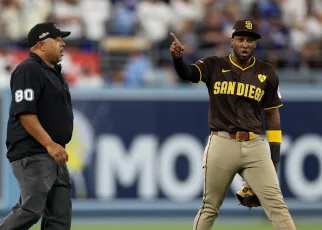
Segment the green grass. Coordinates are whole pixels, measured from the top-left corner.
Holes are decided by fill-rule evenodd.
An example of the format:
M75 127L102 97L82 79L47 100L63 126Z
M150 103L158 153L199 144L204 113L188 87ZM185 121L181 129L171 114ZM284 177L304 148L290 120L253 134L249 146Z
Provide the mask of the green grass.
M190 225L165 225L160 225L106 225L76 225L71 228L73 230L192 230L192 226ZM270 225L249 225L251 226L243 225L219 225L214 228L214 229L219 230L273 230L272 226ZM298 230L320 230L322 229L322 225L307 225L299 224L296 226ZM31 230L38 230L41 228L38 226L34 226L36 227L31 228Z

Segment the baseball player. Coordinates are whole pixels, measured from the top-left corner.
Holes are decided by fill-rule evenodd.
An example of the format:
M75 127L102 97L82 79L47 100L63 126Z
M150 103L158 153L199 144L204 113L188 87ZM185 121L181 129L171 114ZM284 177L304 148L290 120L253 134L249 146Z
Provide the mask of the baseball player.
M263 206L267 216L271 221L274 229L282 230L292 230L296 229L280 189L277 173L280 156L280 145L282 141L282 133L280 125L280 117L278 108L282 106L281 96L279 90L279 80L274 67L252 56L254 50L260 37L257 27L253 22L246 20L239 20L234 25L230 42L233 54L223 57L212 56L202 59L191 65L187 64L182 57L184 47L172 32L171 35L174 40L170 48L174 66L180 78L196 83L202 81L207 85L209 97L209 127L211 131L205 151L203 160L204 176L204 191L202 205L194 221L194 230L210 230L213 225L231 183L237 173L247 182L236 194L242 205L249 207ZM261 110L264 109L266 133L270 147L271 154L268 154L267 148L261 135L263 131L263 124L261 118Z

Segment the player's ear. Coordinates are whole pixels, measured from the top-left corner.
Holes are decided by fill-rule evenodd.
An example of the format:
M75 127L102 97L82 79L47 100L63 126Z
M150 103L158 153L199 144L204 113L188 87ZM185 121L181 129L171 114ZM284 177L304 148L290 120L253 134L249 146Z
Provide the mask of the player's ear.
M230 40L230 47L233 48L233 44L234 40L232 37Z

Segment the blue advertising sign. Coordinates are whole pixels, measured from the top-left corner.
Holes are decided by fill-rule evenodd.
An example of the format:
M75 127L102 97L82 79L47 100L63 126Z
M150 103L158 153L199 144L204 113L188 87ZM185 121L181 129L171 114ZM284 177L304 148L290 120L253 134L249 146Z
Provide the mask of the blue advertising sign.
M203 182L202 160L204 149L209 132L207 126L207 116L208 102L203 100L197 101L151 100L75 100L74 104L75 112L75 131L73 140L67 149L70 154L75 153L75 160L72 156L69 167L76 177L74 198L81 198L87 197L102 200L112 200L133 199L153 201L161 199L177 202L189 202L201 199ZM293 199L309 202L322 202L322 177L320 167L322 159L322 130L320 120L322 116L322 102L318 101L313 102L305 101L297 102L285 102L284 107L280 109L282 120L283 135L282 156L279 175L282 191L286 199ZM235 192L240 188L242 181L237 175L227 197L235 199ZM303 186L307 188L303 194ZM315 112L309 112L313 107Z

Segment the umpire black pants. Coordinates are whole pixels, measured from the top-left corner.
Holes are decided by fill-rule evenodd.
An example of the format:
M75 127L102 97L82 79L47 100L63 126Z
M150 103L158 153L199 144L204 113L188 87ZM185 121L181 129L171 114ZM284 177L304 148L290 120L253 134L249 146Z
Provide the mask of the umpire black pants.
M27 230L39 221L39 220L42 215L41 228L43 230L70 230L71 226L71 212L72 208L71 197L71 183L69 173L66 165L57 165L54 159L47 153L45 154L34 155L12 162L11 164L13 172L18 182L20 189L20 198L17 204L3 221L0 225L0 230Z

